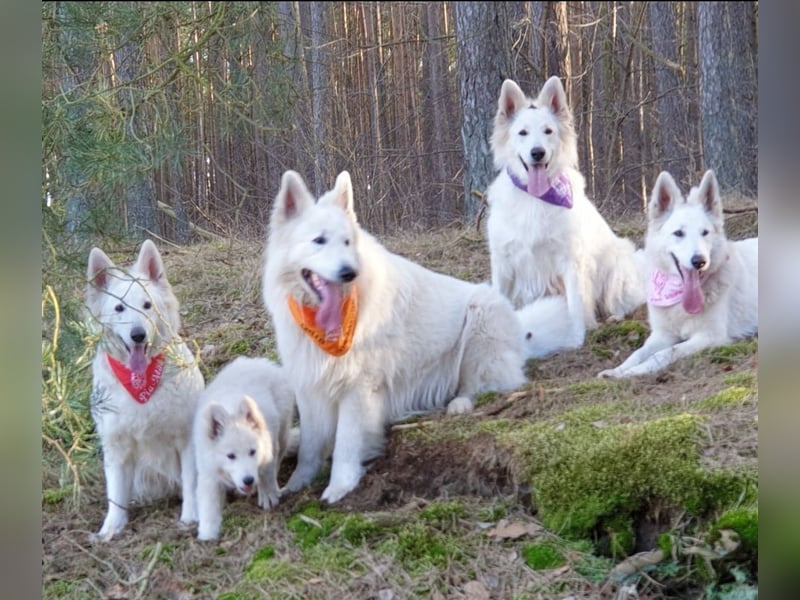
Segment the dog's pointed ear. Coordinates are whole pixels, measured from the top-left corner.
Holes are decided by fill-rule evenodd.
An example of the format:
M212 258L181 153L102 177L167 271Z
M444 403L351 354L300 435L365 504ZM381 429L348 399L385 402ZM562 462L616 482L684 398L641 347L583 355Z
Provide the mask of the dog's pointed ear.
M89 285L89 290L97 290L106 289L108 285L109 270L115 266L111 260L101 249L94 247L90 252L87 271L87 277Z
M328 194L326 194L326 198L330 198L331 202L341 208L356 222L356 217L354 207L354 202L352 182L351 177L347 170L340 172L336 179L333 190Z
M566 93L559 77L554 75L547 80L541 90L539 96L536 101L536 105L542 107L548 107L555 114L559 116L568 117L571 115L569 106L567 102Z
M709 214L719 219L723 218L722 204L720 195L718 182L716 177L714 171L709 169L705 173L699 185L690 195L690 200L699 202Z
M676 202L682 199L682 195L672 176L666 171L662 171L657 178L653 188L649 208L649 220L655 220L668 213L672 210Z
M517 111L524 107L527 103L527 99L525 94L516 82L510 79L505 79L502 85L498 102L498 111L495 119L504 122L509 121Z
M139 252L135 267L139 271L146 274L150 281L157 283L166 281L163 262L160 254L154 242L148 239L144 241Z
M215 441L223 434L225 426L230 416L223 406L215 402L207 406L205 410L206 426L206 431L210 440Z
M287 170L283 175L281 179L281 186L275 199L273 213L273 220L282 222L287 221L295 217L301 213L307 208L313 205L315 201L301 176L296 172L292 170Z
M244 418L251 427L256 431L262 431L266 430L266 424L262 414L255 401L248 395L243 395L238 408L238 413L240 417Z

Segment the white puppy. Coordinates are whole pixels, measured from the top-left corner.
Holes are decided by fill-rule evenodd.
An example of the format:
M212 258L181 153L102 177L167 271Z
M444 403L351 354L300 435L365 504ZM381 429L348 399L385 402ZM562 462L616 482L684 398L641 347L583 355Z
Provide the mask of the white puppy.
M281 460L289 445L290 428L294 410L294 394L287 384L281 367L264 358L239 357L224 367L207 387L199 399L193 434L197 465L198 539L209 540L218 538L222 519L222 512L226 491L230 489L248 496L257 490L259 506L268 510L279 503L277 475Z

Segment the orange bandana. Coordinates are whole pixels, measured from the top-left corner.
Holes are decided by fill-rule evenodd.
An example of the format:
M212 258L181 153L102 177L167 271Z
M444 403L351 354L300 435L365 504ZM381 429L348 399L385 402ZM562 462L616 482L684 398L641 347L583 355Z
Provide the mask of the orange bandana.
M341 310L341 328L337 337L332 339L327 338L325 331L316 324L317 307L301 305L291 296L287 296L287 303L295 321L305 334L319 346L322 350L331 355L337 357L341 356L348 352L352 344L357 321L358 305L356 286L352 285L350 294L343 299Z
M130 370L126 365L107 354L107 360L116 378L131 395L135 401L141 404L145 404L150 398L157 388L160 382L164 367L164 358L163 354L159 354L154 357L147 366L144 373L137 373Z

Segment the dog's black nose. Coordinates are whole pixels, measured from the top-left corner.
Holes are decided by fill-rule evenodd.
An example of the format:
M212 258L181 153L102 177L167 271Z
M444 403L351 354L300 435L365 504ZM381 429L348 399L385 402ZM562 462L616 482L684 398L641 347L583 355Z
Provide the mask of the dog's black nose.
M254 482L254 477L250 475L248 475L243 478L242 482L245 486L249 486L253 484Z
M338 275L340 281L345 282L349 282L356 278L358 272L351 267L346 265L340 268Z
M694 255L691 259L692 266L696 269L699 270L705 267L707 263L706 259L702 256L698 255Z
M540 147L534 147L531 151L531 157L535 162L539 162L543 160L546 154L544 148Z
M132 330L130 335L131 339L134 343L143 343L146 339L146 334L145 330L141 327L137 327Z

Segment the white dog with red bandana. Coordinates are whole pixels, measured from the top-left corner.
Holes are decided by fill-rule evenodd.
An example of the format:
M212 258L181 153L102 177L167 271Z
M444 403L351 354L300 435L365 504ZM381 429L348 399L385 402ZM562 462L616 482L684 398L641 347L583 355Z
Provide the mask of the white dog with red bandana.
M670 173L662 172L657 178L649 205L649 220L644 253L649 277L647 304L651 333L646 342L618 367L599 373L600 378L619 378L653 373L662 369L676 360L708 347L727 344L735 339L756 335L758 330L758 238L730 242L725 235L722 206L717 179L710 169L685 200Z
M644 302L644 287L632 242L615 234L585 194L585 181L578 168L577 144L572 115L560 79L554 76L547 80L536 99L528 98L514 81L506 79L501 89L491 142L495 166L501 171L487 190L489 210L487 229L491 261L492 285L510 299L516 310L534 304L521 315L525 329L542 338L535 351L581 346L585 330L596 327L598 317L621 319ZM564 296L563 311L556 315L563 322L552 328L552 302L536 303L541 297Z
M104 522L96 537L107 541L123 530L128 521L128 510L132 502L145 503L181 492L183 500L180 520L187 524L197 519L195 499L196 478L191 433L195 402L204 385L203 377L190 351L179 335L179 304L166 277L161 257L153 242L148 240L143 243L134 265L128 269L117 267L102 250L93 247L88 260L86 299L92 325L100 331L100 338L93 364L93 385L91 409L102 448L108 509Z

